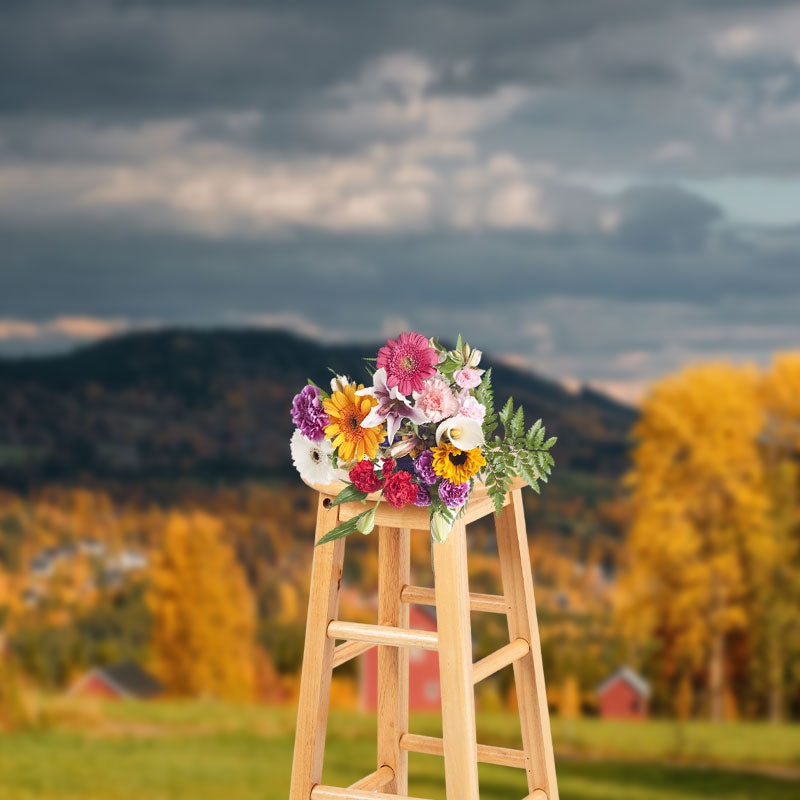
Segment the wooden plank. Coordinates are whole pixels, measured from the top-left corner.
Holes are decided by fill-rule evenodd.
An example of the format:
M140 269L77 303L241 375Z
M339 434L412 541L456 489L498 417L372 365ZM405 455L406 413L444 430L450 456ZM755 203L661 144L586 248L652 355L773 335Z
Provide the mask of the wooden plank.
M345 488L349 485L349 482L341 481L335 481L329 484L314 484L303 479L306 484L310 487L324 495L334 498ZM474 480L473 489L471 495L472 499L478 499L488 495L488 490L484 483L478 480ZM511 490L523 487L527 485L524 479L516 477L512 479ZM381 492L373 492L366 497L367 501L377 501Z
M428 508L409 505L399 509L395 509L385 502L377 503L377 495L369 495L365 503L359 502L344 503L340 507L339 520L343 522L356 516L369 508L377 507L375 521L376 526L407 528L413 530L428 531L430 526L430 516ZM470 500L461 519L467 524L494 512L493 503L486 493L485 485L476 482L473 489ZM335 495L337 487L345 487L342 482L322 488L330 495ZM525 485L521 479L515 479L513 483L515 487ZM504 502L509 503L510 494Z
M408 797L400 795L380 792L365 791L347 788L346 789L323 785L316 785L310 793L311 800L422 800L419 798Z
M306 629L289 800L308 800L313 786L321 781L334 651L334 641L325 636L329 623L338 613L339 595L345 538L314 548ZM338 521L338 507L326 508L323 495L319 495L315 541L334 528Z
M351 641L353 642L347 642L335 647L334 651L333 666L335 668L363 654L372 649L375 645L368 643Z
M511 639L522 638L530 642L530 653L513 663L524 750L528 757L526 769L529 793L541 788L550 800L558 800L558 792L539 634L521 491L517 489L512 492L512 500L495 520L503 588L508 606L509 635Z
M486 495L475 497L474 492L471 498L462 518L465 525L473 522L495 512L494 504L492 499ZM504 500L504 505L508 505L510 494L507 494Z
M348 788L372 792L385 789L395 779L395 774L391 767L385 765L378 768L377 770L354 783Z
M441 691L443 740L447 797L459 800L479 800L475 711L475 702L472 679L472 653L467 562L466 530L462 520L457 520L446 542L433 544Z
M475 593L471 592L469 596L470 610L493 613L505 614L507 610L505 598L497 595ZM436 605L434 589L412 585L405 585L401 591L401 600L405 603L409 603L432 606Z
M408 793L408 753L399 749L400 737L408 731L409 689L409 648L380 645L378 650L377 725L377 764L380 769L385 765L392 769L392 778L386 785L373 787L403 795ZM378 625L405 630L409 629L409 607L400 600L401 589L410 579L410 530L406 528L394 528L378 527L379 551Z
M481 744L477 744L477 758L479 762L524 769L526 765L526 757L524 751L516 749ZM400 747L411 752L442 756L444 755L443 741L441 738L409 733L400 739Z
M530 647L528 641L520 637L477 662L473 666L473 683L477 683L505 667L515 662L529 653Z
M430 527L430 513L428 508L409 505L397 510L385 502L376 503L367 501L366 503L358 502L343 503L340 507L340 521L345 521L354 517L368 509L376 507L375 523L376 527L407 528L413 530L428 531Z
M423 649L436 650L438 646L438 637L436 632L361 623L341 621L333 621L328 625L327 634L329 640L339 639L344 640L350 640L397 647L419 647Z

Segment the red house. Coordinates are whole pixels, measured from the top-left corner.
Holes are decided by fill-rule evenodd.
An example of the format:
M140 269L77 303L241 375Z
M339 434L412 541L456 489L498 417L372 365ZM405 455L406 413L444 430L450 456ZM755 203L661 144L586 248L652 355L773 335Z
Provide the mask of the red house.
M596 689L598 699L600 716L604 718L623 719L643 719L648 716L650 691L650 687L646 680L631 668L623 666L614 673Z
M409 706L411 710L438 710L440 706L440 692L438 652L416 648L409 648ZM367 651L362 660L361 675L361 702L365 709L374 711L377 707L377 647ZM432 607L410 605L410 628L432 631L437 629L435 611Z
M123 699L132 698L147 699L162 693L164 688L156 679L134 662L126 661L116 664L92 669L76 682L70 690L70 694L85 695L95 697L114 699Z

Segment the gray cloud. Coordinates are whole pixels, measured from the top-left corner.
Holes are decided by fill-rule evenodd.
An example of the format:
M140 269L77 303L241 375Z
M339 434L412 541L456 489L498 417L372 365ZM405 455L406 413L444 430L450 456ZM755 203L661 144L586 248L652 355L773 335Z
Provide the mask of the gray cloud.
M286 324L319 335L370 339L405 323L433 332L459 329L512 360L623 390L686 360L718 354L764 359L773 348L797 345L800 240L797 225L755 223L745 215L768 205L739 185L723 191L713 181L759 179L761 191L794 180L800 210L800 55L794 34L800 22L798 2L593 0L589 2L296 2L75 2L67 13L54 2L8 0L0 18L0 351L42 350L110 332L154 324Z

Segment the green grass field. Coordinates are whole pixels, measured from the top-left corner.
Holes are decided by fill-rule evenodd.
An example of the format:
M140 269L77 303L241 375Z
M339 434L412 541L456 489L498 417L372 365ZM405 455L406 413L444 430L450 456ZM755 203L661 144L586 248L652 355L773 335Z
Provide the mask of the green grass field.
M112 704L88 709L59 708L49 713L47 727L0 737L0 796L5 800L46 800L79 798L90 800L286 800L292 753L293 709L236 708L196 701L192 703ZM755 765L781 765L796 770L800 765L800 726L773 727L749 724L714 726L695 723L678 728L671 723L618 724L586 720L567 725L557 720L554 726L557 749L571 754L557 761L562 800L787 800L800 798L800 779L763 776L747 771ZM332 714L324 780L335 785L346 785L374 769L374 718L339 712ZM481 766L482 800L519 800L527 793L523 774L515 769ZM411 755L411 795L432 800L444 800L442 761L437 757ZM513 715L494 714L480 716L480 740L516 746ZM435 717L415 717L412 729L436 734ZM704 765L666 764L677 759ZM729 765L724 768L710 765L715 762Z

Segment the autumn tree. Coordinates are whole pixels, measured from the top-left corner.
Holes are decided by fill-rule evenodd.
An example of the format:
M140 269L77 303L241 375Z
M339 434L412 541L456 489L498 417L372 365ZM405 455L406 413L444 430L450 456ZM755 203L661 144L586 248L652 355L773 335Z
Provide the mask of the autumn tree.
M704 672L711 719L723 718L726 691L728 646L732 635L747 628L747 602L751 592L751 570L768 549L767 502L759 444L764 421L758 398L758 378L754 371L720 364L691 367L656 384L644 402L636 429L631 481L634 516L628 539L628 569L620 584L618 611L625 635L636 641L659 640L664 668L679 678L681 671Z
M173 512L166 522L162 546L153 563L150 603L153 619L153 645L156 671L170 691L181 694L205 695L234 700L245 700L252 697L254 684L254 609L252 597L241 568L236 561L232 549L223 539L221 522L216 518L200 512L181 514Z
M770 547L760 565L762 569L757 573L758 591L754 593L753 613L756 624L757 640L753 649L756 657L757 674L764 676L767 689L769 716L774 723L780 721L784 715L786 682L792 665L800 659L800 621L796 610L800 607L800 443L800 353L778 355L761 382L761 395L765 416L765 426L761 440L770 504L769 522L770 532Z

